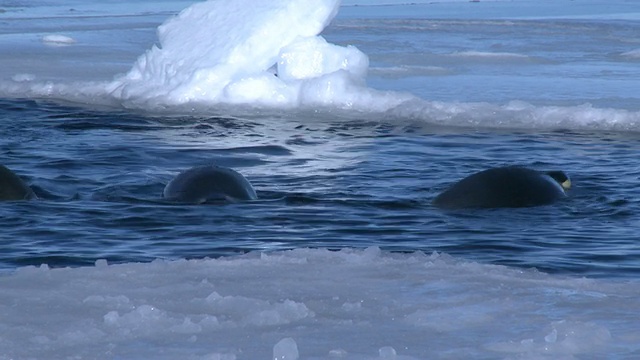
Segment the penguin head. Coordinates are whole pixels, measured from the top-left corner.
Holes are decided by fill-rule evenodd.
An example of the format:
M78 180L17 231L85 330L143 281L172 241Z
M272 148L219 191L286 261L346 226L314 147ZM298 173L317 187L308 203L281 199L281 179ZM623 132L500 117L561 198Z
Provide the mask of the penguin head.
M549 172L545 172L545 174L555 181L561 186L563 190L568 191L571 187L571 181L567 174L562 171L547 171Z

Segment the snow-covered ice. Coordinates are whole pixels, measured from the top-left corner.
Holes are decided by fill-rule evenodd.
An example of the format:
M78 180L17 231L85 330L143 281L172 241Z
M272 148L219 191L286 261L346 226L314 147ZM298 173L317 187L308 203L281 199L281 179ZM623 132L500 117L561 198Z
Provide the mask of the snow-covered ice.
M140 57L130 72L112 84L114 97L130 101L157 102L163 104L179 104L191 102L231 102L276 104L281 103L297 105L304 80L315 79L342 69L348 73L361 75L365 70L350 68L367 66L366 56L361 53L349 54L347 49L328 44L317 37L338 12L339 1L333 0L318 1L311 7L307 1L279 0L259 3L248 1L213 1L196 3L158 28L159 44ZM278 64L276 73L268 71ZM300 57L311 54L312 58Z
M588 358L624 358L640 351L640 328L632 315L640 312L639 283L623 281L617 282L552 276L538 272L457 260L442 254L395 254L370 248L362 250L342 250L302 249L269 253L252 253L237 257L109 265L99 260L94 267L72 268L25 267L0 277L0 359L56 358L199 359L317 359L322 358L377 359L524 358L531 359Z

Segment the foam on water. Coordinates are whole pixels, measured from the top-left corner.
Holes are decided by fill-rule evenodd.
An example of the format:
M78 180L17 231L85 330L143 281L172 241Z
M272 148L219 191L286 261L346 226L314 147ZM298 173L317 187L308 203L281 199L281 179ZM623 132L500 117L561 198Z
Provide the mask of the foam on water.
M203 260L157 261L145 264L110 265L99 260L94 267L72 268L25 267L0 277L0 317L0 359L21 358L55 358L262 359L334 358L357 359L518 358L568 358L586 356L601 358L624 358L640 351L640 331L633 316L640 311L638 282L620 282L556 277L536 272L456 260L445 255L396 254L371 249L332 251L317 249L306 249Z
M353 45L333 45L319 35L335 16L340 6L339 0L326 0L315 2L312 8L303 0L281 0L265 2L219 0L196 3L168 20L158 28L158 44L141 55L130 70L111 81L44 81L27 69L15 72L0 82L0 95L10 97L49 98L86 104L105 105L155 111L212 113L224 108L226 114L244 114L243 109L256 107L276 111L297 109L303 112L320 108L351 112L358 118L365 112L369 118L389 120L409 120L441 125L545 129L566 128L632 130L640 130L640 112L621 109L596 108L589 104L564 106L535 106L517 99L506 104L458 102L433 102L405 92L376 90L366 85L369 57ZM375 67L374 73L385 76L447 76L453 71L449 68L424 66L409 66ZM451 57L474 59L482 61L528 63L535 57L516 53L469 50L452 53ZM41 38L46 45L78 46L76 36L49 34ZM623 53L622 58L634 59L635 52Z

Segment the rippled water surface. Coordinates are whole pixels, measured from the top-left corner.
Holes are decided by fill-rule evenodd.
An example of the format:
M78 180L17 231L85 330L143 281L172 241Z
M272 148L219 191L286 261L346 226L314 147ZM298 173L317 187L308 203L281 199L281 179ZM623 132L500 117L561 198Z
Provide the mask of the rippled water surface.
M592 276L620 277L637 276L640 272L638 180L640 173L636 165L640 152L640 135L633 133L562 131L535 132L516 130L489 130L439 127L406 120L343 119L339 114L323 113L263 114L249 117L153 116L122 112L90 110L35 101L3 100L0 104L0 150L3 163L27 179L41 199L33 202L3 202L0 212L3 223L1 265L6 268L29 264L86 265L104 257L113 262L148 261L157 258L191 258L214 257L248 251L312 247L340 248L377 246L398 251L436 251L485 262L537 268L545 271ZM525 165L540 169L562 169L571 176L574 186L566 200L539 208L454 211L442 211L431 206L431 199L452 182L484 168L513 164ZM180 171L193 166L213 163L237 169L254 184L260 200L230 204L176 205L161 201L163 186Z

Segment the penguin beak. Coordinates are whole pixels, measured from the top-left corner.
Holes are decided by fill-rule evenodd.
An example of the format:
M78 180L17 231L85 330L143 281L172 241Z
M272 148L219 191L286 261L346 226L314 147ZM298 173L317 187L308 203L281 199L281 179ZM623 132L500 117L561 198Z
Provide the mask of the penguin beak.
M571 181L572 180L568 179L561 183L561 184L562 187L565 191L570 189L571 187Z

